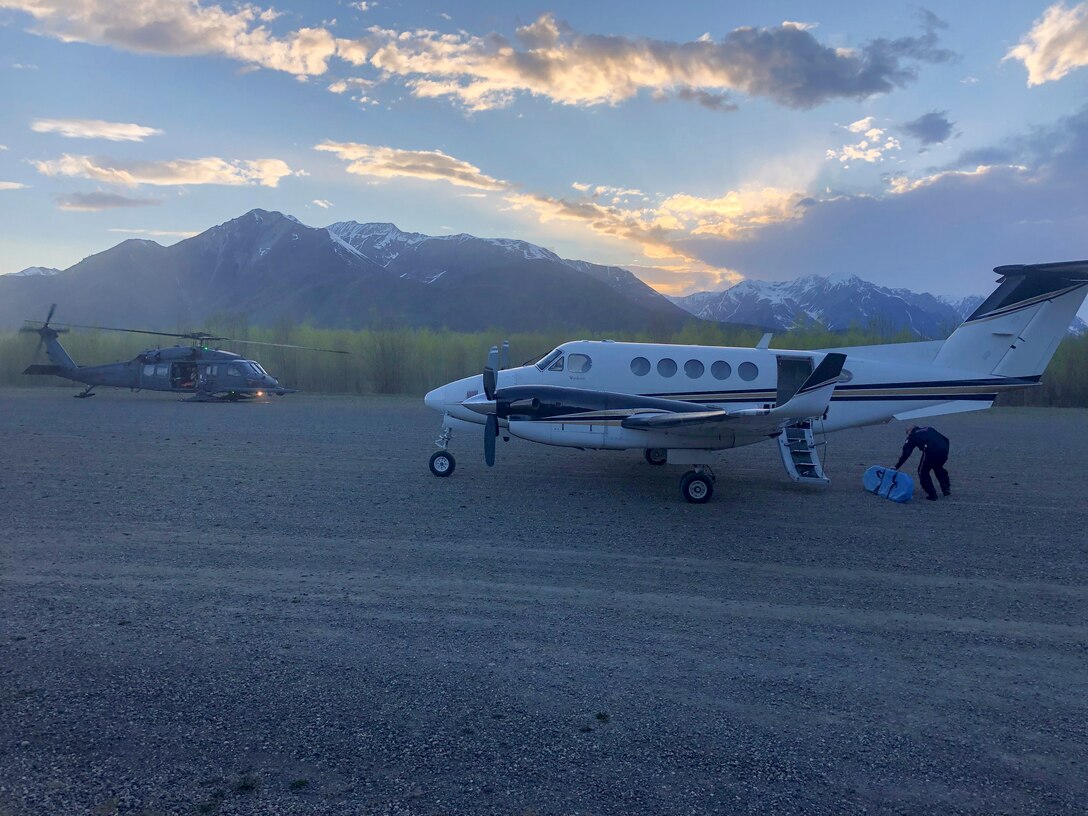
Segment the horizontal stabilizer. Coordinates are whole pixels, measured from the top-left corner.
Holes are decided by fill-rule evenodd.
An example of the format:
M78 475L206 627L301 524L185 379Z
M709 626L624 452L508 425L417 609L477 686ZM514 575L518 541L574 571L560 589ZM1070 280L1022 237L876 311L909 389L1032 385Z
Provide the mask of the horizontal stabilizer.
M32 364L23 371L23 375L56 375L61 372L62 367L58 365Z

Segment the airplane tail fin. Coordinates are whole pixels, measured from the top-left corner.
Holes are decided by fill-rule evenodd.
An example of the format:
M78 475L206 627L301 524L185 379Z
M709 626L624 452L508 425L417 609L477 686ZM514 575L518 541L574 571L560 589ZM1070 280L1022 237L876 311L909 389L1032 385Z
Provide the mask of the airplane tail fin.
M1042 375L1088 292L1088 260L1045 264L1000 266L993 271L1002 276L998 287L946 340L934 359L935 365L1008 377L1032 378Z

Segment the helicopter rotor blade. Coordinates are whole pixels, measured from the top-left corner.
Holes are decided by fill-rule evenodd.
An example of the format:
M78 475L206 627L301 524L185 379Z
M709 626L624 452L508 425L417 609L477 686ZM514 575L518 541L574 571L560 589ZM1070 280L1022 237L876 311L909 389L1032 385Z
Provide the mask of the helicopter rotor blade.
M306 350L330 353L349 354L352 352L342 350L313 347L291 344L267 342L263 341L241 340L223 337L219 337L210 339L241 344L265 346Z
M203 343L210 342L223 342L316 351L330 353L349 354L350 352L341 350L312 347L293 344L265 342L261 341L243 340L201 332L175 333L149 330L76 324L55 324L66 327L63 331L70 328L111 331L187 339Z
M229 339L200 333L173 333L157 331L126 328L98 326L92 325L70 324L57 324L55 325L71 328L112 331L142 334L189 339L215 341Z

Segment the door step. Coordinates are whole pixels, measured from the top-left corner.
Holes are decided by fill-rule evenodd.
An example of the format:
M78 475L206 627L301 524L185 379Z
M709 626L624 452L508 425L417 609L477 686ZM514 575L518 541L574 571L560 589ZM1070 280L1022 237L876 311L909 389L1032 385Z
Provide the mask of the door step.
M825 474L817 452L810 421L787 426L777 438L784 466L787 473L794 482L810 484L827 485L829 481Z

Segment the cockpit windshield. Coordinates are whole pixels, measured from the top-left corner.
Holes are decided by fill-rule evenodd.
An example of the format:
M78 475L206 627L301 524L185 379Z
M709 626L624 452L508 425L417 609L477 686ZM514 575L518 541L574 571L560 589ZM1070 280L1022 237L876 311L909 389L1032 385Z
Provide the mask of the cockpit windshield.
M258 375L265 375L266 373L260 364L254 361L246 361L242 364L249 367L252 372Z
M559 357L561 357L563 353L562 349L557 348L548 354L535 364L539 370L543 371L547 370L552 363Z

